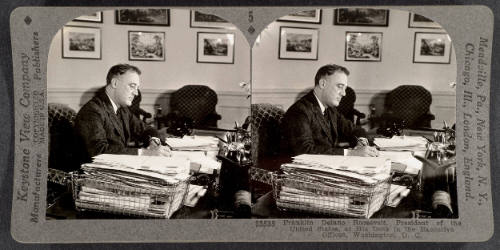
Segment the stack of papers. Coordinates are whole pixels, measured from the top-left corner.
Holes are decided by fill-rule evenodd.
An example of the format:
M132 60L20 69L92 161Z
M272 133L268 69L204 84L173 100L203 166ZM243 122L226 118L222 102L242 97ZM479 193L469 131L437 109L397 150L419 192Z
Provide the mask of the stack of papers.
M428 141L424 137L418 136L394 136L390 139L384 138L374 138L374 144L378 146L380 150L389 151L425 151L427 146Z
M104 154L94 157L93 162L82 165L83 175L79 176L77 183L79 188L75 203L77 207L82 208L128 214L142 215L167 218L182 205L182 201L187 190L189 176L190 162L187 158L177 157L145 156L119 155Z
M192 151L217 151L218 147L219 139L215 137L211 136L185 136L182 138L166 138L166 142L173 150Z
M314 212L337 214L369 218L383 206L388 193L391 162L387 159L374 157L338 156L328 155L300 155L293 158L293 162L281 165L282 174L277 176L280 190L275 190L278 207Z
M220 162L215 159L218 152L219 139L212 136L185 136L182 138L166 138L166 143L172 148L172 156L188 159L191 163L191 170L198 173L212 174L215 170L219 170L221 166Z

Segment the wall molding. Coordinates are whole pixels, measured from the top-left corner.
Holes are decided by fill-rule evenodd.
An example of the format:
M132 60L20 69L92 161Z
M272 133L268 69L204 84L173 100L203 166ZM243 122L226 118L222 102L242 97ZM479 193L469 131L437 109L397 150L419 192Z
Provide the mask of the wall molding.
M236 120L240 125L250 113L250 99L252 103L272 103L277 105L285 110L295 102L299 95L307 93L307 89L253 89L251 99L247 98L247 93L243 91L216 91L218 96L218 103L216 107L217 112L223 117L218 126L228 128L233 126ZM48 102L56 102L66 104L77 111L92 97L99 88L84 89L72 88L48 88L47 92L48 98ZM450 91L432 91L433 98L433 102L431 106L431 112L437 117L432 126L439 126L444 119L451 124L456 121L456 96L454 92ZM172 89L163 90L157 89L141 89L142 97L141 107L149 112L154 113L155 105L160 105L164 113L167 113L169 108L170 96L176 90ZM355 107L362 112L369 114L369 104L374 104L378 113L382 113L385 95L390 91L387 90L356 89L357 98Z
M240 125L250 113L250 99L247 99L247 94L243 91L216 91L218 98L218 103L215 110L223 117L218 123L218 127L229 128L233 127L236 120ZM66 104L77 111L94 96L96 92L99 88L81 89L83 88L47 88L48 103L62 103ZM155 105L160 105L164 114L168 113L171 94L176 90L174 89L141 89L142 99L141 104L141 108L153 114L155 110Z
M289 108L294 102L304 94L308 93L313 88L305 89L293 89L252 89L252 103L272 103L279 106L285 110ZM442 121L444 120L451 124L456 121L456 93L453 91L431 91L433 98L431 106L431 112L437 117L432 123L432 127L438 127L442 125ZM355 108L364 113L369 115L369 105L374 104L378 114L383 113L385 97L390 90L358 89L356 89L356 99Z

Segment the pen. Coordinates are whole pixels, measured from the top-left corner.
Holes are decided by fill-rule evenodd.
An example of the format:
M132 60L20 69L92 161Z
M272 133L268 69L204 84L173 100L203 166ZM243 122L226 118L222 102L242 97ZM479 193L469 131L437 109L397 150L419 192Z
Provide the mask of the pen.
M365 140L362 140L362 139L355 136L356 139L359 144L363 146L368 146Z
M150 141L154 142L157 146L161 145L161 143L160 139L155 137L151 137L150 140Z

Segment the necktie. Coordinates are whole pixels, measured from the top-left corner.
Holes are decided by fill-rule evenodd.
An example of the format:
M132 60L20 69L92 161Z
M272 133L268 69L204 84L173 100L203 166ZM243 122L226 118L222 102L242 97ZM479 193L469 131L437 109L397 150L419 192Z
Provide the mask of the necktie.
M122 130L124 134L126 142L128 139L128 132L127 127L125 123L127 122L125 118L125 110L123 108L119 108L117 111L117 115L120 123L122 127Z
M330 115L328 109L325 109L325 111L323 113L326 123L329 129L330 128L331 130L331 120Z
M335 131L334 133L334 128L332 119L330 115L330 113L328 109L325 109L324 115L326 122L328 130L331 136L334 141L337 140L334 137Z

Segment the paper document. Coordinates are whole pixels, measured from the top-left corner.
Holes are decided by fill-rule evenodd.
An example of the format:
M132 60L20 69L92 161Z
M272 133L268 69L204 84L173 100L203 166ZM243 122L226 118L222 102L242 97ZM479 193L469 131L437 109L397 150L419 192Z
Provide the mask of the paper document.
M182 205L183 198L187 190L190 166L190 160L185 157L169 157L102 154L94 157L92 163L83 164L81 169L84 173L77 177L76 188L78 194L75 204L78 208L84 208L119 213L151 216L155 217L168 218Z
M310 168L329 172L344 171L364 175L372 176L381 173L390 174L390 161L384 158L374 157L348 156L325 155L309 154L304 154L293 157L293 161L304 165L304 168Z
M391 162L388 158L372 157L342 156L304 154L293 157L293 162L281 165L280 172L277 177L277 191L276 202L279 207L296 209L305 211L338 214L369 218L373 213L381 208L388 194Z
M394 151L417 151L426 150L426 146L428 142L424 137L418 136L394 136L390 139L384 138L374 138L374 142L381 150Z
M221 162L215 159L211 156L206 156L205 152L199 151L172 151L172 156L175 157L184 158L188 159L191 163L191 165L197 165L194 169L198 169L196 170L201 173L212 174L214 170L219 170L221 167Z
M218 148L219 139L215 137L211 136L185 136L182 138L166 138L166 143L174 150L195 150L206 151L215 149L219 149Z
M184 205L191 207L197 206L196 205L200 198L204 196L206 194L207 190L205 187L197 185L189 185L189 189L188 193L184 202Z
M379 153L379 157L386 158L391 160L392 164L401 164L405 166L404 173L412 174L416 175L422 169L423 163L417 159L412 155L412 152L404 151L380 151Z
M397 185L395 184L391 184L390 191L390 193L387 199L387 205L391 207L397 207L400 203L403 198L407 197L410 192L410 188L409 190L406 186Z

